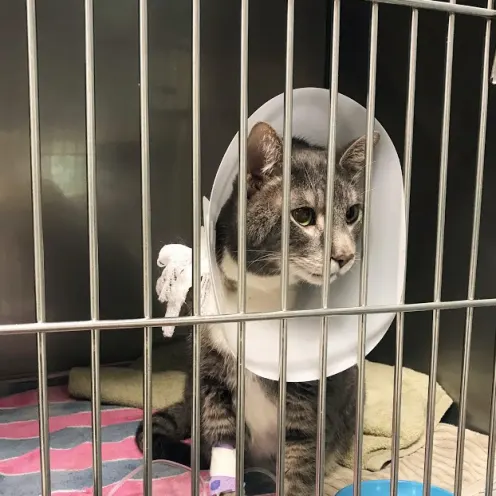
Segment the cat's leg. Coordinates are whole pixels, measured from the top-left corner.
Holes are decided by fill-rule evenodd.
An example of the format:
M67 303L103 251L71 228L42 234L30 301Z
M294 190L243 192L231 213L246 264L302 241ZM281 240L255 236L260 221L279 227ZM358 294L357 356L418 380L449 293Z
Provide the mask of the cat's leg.
M229 474L231 467L229 448L235 448L236 436L236 417L232 391L220 381L204 377L202 385L202 400L203 408L201 413L202 419L202 438L205 442L205 446L212 454L212 448L223 447L228 449L219 450L224 453L217 457L218 450L211 455L215 458L215 465L222 475L217 475L211 472L210 493L214 496L230 496L235 494L236 479L234 473Z
M287 496L309 496L314 494L315 488L316 466L316 444L314 440L287 439L285 453L285 489L284 494Z
M202 437L210 448L220 445L226 445L235 446L236 434L236 419L232 393L229 388L219 381L209 377L204 377L202 383L201 388L202 400L201 425Z

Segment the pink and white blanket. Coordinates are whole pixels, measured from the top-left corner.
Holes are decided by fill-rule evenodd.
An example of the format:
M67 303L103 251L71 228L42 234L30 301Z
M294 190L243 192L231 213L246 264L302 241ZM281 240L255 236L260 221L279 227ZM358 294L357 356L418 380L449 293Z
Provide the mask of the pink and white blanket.
M92 444L91 433L91 402L75 400L70 397L66 387L51 387L48 394L49 410L51 489L54 496L80 496L93 494ZM40 458L37 391L31 391L0 399L0 495L39 496L41 491ZM102 405L102 454L103 496L139 496L143 495L142 482L142 456L134 442L135 430L142 416L141 409ZM164 462L154 462L153 467L153 494L181 496L190 492L190 473L182 467L169 465ZM209 474L201 474L206 478ZM130 477L133 471L137 472Z

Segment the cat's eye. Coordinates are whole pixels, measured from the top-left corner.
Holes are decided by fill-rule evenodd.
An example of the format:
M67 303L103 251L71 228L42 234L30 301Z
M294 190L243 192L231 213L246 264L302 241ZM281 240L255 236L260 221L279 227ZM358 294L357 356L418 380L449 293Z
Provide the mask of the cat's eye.
M346 212L346 220L347 224L353 224L358 220L360 213L360 205L356 204L348 208Z
M291 214L294 220L299 224L304 227L315 225L316 221L316 217L315 212L312 208L308 207L303 207L292 210Z

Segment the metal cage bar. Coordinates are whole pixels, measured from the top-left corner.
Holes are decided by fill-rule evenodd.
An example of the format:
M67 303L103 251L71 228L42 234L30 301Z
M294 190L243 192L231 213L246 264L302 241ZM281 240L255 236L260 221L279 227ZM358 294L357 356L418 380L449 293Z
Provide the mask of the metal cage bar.
M471 248L467 299L474 299L475 295L476 280L482 200L485 157L487 122L490 61L491 20L487 18L486 25L483 58L479 127L476 178L473 213L473 222ZM464 346L460 392L460 400L455 473L454 492L455 496L462 496L464 451L465 445L465 434L468 386L473 317L474 308L468 308L466 314ZM493 0L488 0L488 9L492 9Z
M379 4L375 2L371 5L370 26L369 65L369 76L367 102L367 110L365 186L362 240L362 254L359 293L359 305L365 308L367 301L368 288L367 284L368 266L368 243L371 178L371 168L373 161L373 138L375 119L375 105L376 83ZM361 492L363 441L363 434L365 391L365 349L366 315L362 314L359 318L357 359L358 373L358 380L356 412L355 446L353 484L353 496L360 496Z
M241 29L240 52L240 119L239 142L238 220L238 283L237 287L238 295L238 312L242 313L246 312L246 242L247 172L247 147L248 125L248 54L249 0L241 0ZM245 439L245 328L245 322L238 322L237 361L237 400L236 423L236 490L238 495L242 495L244 491L244 461Z
M405 246L408 247L408 233L410 206L413 141L415 106L416 68L417 58L418 16L418 10L414 8L411 13L409 60L408 87L405 130L404 161L404 185L405 207ZM391 481L390 492L391 496L397 496L398 486L399 459L401 418L402 377L403 359L404 324L404 314L400 312L396 317L396 347L394 373L393 409L392 420L392 433ZM400 302L404 303L405 293L404 287ZM406 280L407 265L405 263L404 278Z
M34 256L36 315L37 323L43 323L46 319L44 256L42 206L42 182L40 136L39 110L38 71L37 40L36 13L36 0L26 0L28 65L29 105L30 131L31 177L33 221ZM39 395L38 403L39 413L40 446L41 486L43 496L49 496L51 492L50 471L49 421L49 408L47 392L47 369L46 336L45 332L39 331L37 335L37 351Z
M448 19L448 26L445 71L443 111L441 143L441 151L437 223L434 292L434 301L439 302L441 298L443 267L444 239L448 162L451 101L451 93L452 79L455 14L451 12ZM434 429L434 414L437 380L436 382L438 357L440 310L436 308L433 312L432 337L432 345L429 378L426 429L426 438L424 468L424 483L423 492L424 496L428 496L431 490L432 456ZM453 5L456 0L450 0Z
M329 281L331 276L332 233L336 156L336 135L337 121L338 87L340 28L340 19L341 7L340 0L333 0L332 47L330 65L330 98L327 167L325 225L324 231L326 234L324 244L323 281ZM326 444L326 410L327 376L328 332L329 321L327 317L322 318L320 370L318 405L317 444L316 463L316 496L324 496L324 487ZM322 284L322 308L328 308L329 284Z
M491 83L494 85L496 85L496 53L495 51L494 58L491 73Z
M91 320L99 320L99 267L97 201L97 190L95 120L95 76L94 53L94 25L93 0L85 0L85 82L86 104L86 140L88 199L88 228L89 262L90 308ZM94 496L100 496L102 492L102 457L101 434L101 404L100 381L100 331L96 329L91 329L91 392L92 414L93 484Z
M88 176L88 235L91 320L85 321L46 323L42 204L42 178L40 140L36 12L36 0L26 0L27 28L35 286L37 324L0 325L0 334L37 333L41 478L43 496L51 494L47 384L46 334L50 332L91 330L91 368L93 485L95 494L101 495L102 485L100 362L100 330L144 327L143 403L144 407L144 494L150 496L152 487L151 426L152 400L152 327L162 325L193 325L192 493L199 496L201 325L211 323L238 322L237 362L236 471L238 495L243 492L245 417L245 322L266 319L280 319L280 368L278 425L277 494L284 494L287 352L287 318L322 316L316 479L316 495L324 495L326 402L326 366L329 316L359 314L357 417L355 429L354 495L360 496L363 441L366 315L397 311L395 372L394 379L391 496L397 495L401 411L404 323L404 312L433 311L433 316L424 469L424 496L429 495L431 486L435 400L441 309L467 308L466 315L454 489L457 496L462 494L470 351L474 307L496 306L496 298L475 300L475 291L483 185L489 82L496 83L496 56L491 70L491 21L496 15L492 0L484 8L432 0L371 0L370 52L367 109L366 183L359 307L328 309L328 285L322 288L322 309L288 311L290 203L293 101L294 0L288 0L287 14L284 125L281 299L281 311L246 314L246 199L248 112L248 35L249 1L241 0L240 92L238 248L238 311L234 314L202 317L200 308L201 190L200 96L200 0L193 0L192 23L193 213L193 317L152 319L152 285L151 217L148 95L148 0L139 0L140 105L143 271L143 319L100 320L96 156L93 0L85 0L85 73L87 172ZM379 3L412 7L411 18L407 109L406 113L404 182L407 232L410 201L418 26L418 8L442 11L448 14L439 186L434 293L433 302L405 304L403 294L399 305L367 306L368 244L369 214L375 104ZM482 78L476 178L467 300L441 301L448 164L455 14L473 15L486 19ZM324 280L330 279L331 266L337 102L339 62L340 0L334 0L326 199ZM486 495L492 494L496 445L496 366L495 362L486 479Z
M370 305L363 307L358 306L337 308L319 308L307 310L299 310L252 312L244 314L236 313L217 315L195 315L187 317L172 317L113 319L93 321L89 320L79 321L51 322L45 322L21 324L8 324L0 325L0 334L30 334L38 332L50 333L63 331L68 332L87 330L92 328L106 330L141 328L145 326L155 327L170 326L186 326L204 324L224 323L241 321L276 320L306 317L319 317L341 315L352 315L409 312L462 309L471 307L476 308L483 308L496 306L496 298L483 298L475 300L456 300L388 305Z
M140 81L140 126L141 148L141 182L142 216L142 249L143 271L143 310L145 318L150 318L152 314L152 263L151 240L151 214L150 181L149 125L148 66L148 0L139 0L139 35ZM152 492L152 438L151 433L152 395L152 327L146 326L143 331L144 351L143 378L143 416L144 420L143 437L144 470L143 479L143 487L145 496L150 496Z
M284 101L283 162L283 188L281 250L281 309L283 314L287 310L289 277L289 250L291 167L292 141L293 95L294 32L294 0L287 0L286 55ZM284 495L285 470L286 410L287 346L287 319L282 319L280 323L279 364L278 446L276 476L276 495Z
M193 316L200 316L201 258L201 177L200 104L200 0L193 0L192 5L192 150L193 184L193 288ZM199 480L200 462L200 372L201 346L201 325L193 325L193 367L192 371L193 387L191 430L192 442L191 463L192 475L191 496L200 496Z
M380 3L383 3L416 8L439 11L451 13L461 14L491 18L496 17L496 13L494 10L487 8L476 7L468 5L458 5L455 3L448 3L444 1L434 0L367 0L370 1L376 1Z

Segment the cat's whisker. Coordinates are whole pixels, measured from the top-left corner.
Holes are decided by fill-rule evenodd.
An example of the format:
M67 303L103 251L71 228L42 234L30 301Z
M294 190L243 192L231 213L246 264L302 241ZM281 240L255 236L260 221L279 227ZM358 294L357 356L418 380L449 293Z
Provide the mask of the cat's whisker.
M377 188L373 187L375 188L370 187L372 188L367 189L369 190L364 189L363 195L365 196L367 193L368 191L369 193L375 190Z
M249 253L253 252L254 253L268 253L276 255L278 254L278 252L273 250L263 250L251 249L247 249L246 252Z
M275 254L267 253L265 254L263 254L255 258L254 261L265 260L263 259L272 258L276 258L276 256Z
M260 258L255 260L254 260L247 264L247 270L253 267L254 265L265 262L263 266L261 267L263 268L267 267L270 263L274 261L274 259L272 258Z

